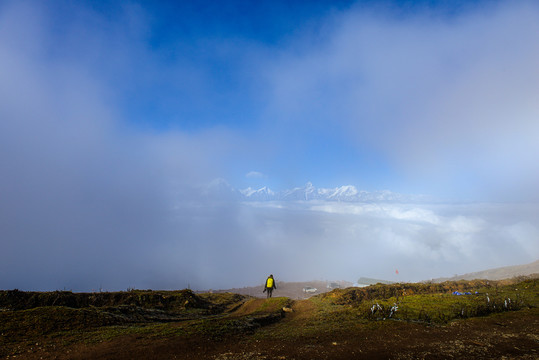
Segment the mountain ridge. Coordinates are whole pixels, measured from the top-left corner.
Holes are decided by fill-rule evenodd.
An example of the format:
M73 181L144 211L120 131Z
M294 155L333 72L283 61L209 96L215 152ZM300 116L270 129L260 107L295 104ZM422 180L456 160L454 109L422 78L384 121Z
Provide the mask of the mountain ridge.
M359 190L353 185L346 185L330 188L315 187L311 182L307 182L304 187L297 187L280 191L274 191L266 186L257 189L249 187L242 189L236 189L223 179L218 179L213 181L204 188L203 192L206 196L212 195L216 198L234 198L238 200L249 202L266 201L311 201L315 200L320 201L355 202L392 202L396 203L405 202L424 202L433 201L433 199L425 195L412 195L396 193L388 190L371 191Z
M458 275L451 277L445 277L433 279L430 281L435 282L454 281L461 280L473 280L477 279L494 280L502 280L520 276L528 276L536 274L539 274L539 260L527 264L501 267L486 270Z

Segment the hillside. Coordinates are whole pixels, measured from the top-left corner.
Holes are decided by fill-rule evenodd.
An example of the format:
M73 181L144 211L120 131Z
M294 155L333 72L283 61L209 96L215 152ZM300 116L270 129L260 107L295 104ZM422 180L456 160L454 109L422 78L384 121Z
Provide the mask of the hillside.
M539 339L539 280L532 278L498 281L467 281L421 284L379 284L361 288L338 289L303 300L294 301L285 297L261 299L229 293L196 294L189 290L175 291L135 291L110 293L93 293L0 291L0 358L38 359L147 359L253 360L266 359L296 360L313 359L493 359L536 359Z
M431 280L434 282L454 281L461 280L472 280L476 279L497 280L508 279L519 276L528 276L534 274L539 274L539 260L528 264L502 267L476 272L459 275L453 277L445 278L439 278Z

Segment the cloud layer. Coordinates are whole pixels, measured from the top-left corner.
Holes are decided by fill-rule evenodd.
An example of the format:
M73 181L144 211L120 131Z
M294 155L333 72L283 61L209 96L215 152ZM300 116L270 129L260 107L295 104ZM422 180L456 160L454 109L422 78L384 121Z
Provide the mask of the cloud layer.
M537 206L521 205L467 204L358 204L309 201L311 202L276 202L246 203L235 206L214 204L204 209L183 209L180 213L184 220L181 233L188 231L197 242L192 249L193 253L206 255L189 262L196 265L194 276L196 283L215 288L215 283L236 286L258 283L260 273L273 273L283 280L292 281L300 279L346 279L354 282L360 276L366 276L404 281L415 281L475 271L486 268L534 261L539 253L537 241L539 227L534 214L539 210ZM177 261L182 243L169 245L178 249L169 255ZM395 275L395 269L399 269L399 276Z

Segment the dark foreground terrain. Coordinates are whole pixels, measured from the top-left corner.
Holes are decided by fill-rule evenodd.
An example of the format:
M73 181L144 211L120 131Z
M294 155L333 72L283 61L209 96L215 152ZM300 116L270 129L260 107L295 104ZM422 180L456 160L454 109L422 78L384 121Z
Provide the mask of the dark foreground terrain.
M407 284L375 285L364 288L339 289L304 300L293 300L283 297L266 300L235 294L195 294L189 290L175 291L136 291L109 293L93 293L0 291L0 358L33 359L202 359L226 360L233 359L515 359L539 359L539 291L536 277L501 281L463 281L434 284ZM453 295L456 290L469 295Z

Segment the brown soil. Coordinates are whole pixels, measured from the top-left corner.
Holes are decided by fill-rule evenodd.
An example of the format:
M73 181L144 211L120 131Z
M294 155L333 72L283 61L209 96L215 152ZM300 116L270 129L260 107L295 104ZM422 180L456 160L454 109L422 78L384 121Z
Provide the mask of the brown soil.
M454 321L444 325L431 325L388 320L365 323L351 328L329 331L308 332L309 323L317 313L317 308L311 301L297 301L292 304L293 311L279 322L247 334L226 336L218 341L203 336L191 337L172 336L157 338L148 334L126 335L114 338L109 341L96 344L81 344L44 349L31 353L16 355L20 359L201 359L223 360L242 359L246 360L259 359L455 359L537 359L539 355L539 308L503 313L481 318ZM295 329L294 337L281 336L281 328ZM255 308L259 304L252 303L244 306ZM240 309L238 313L248 313L249 309Z

